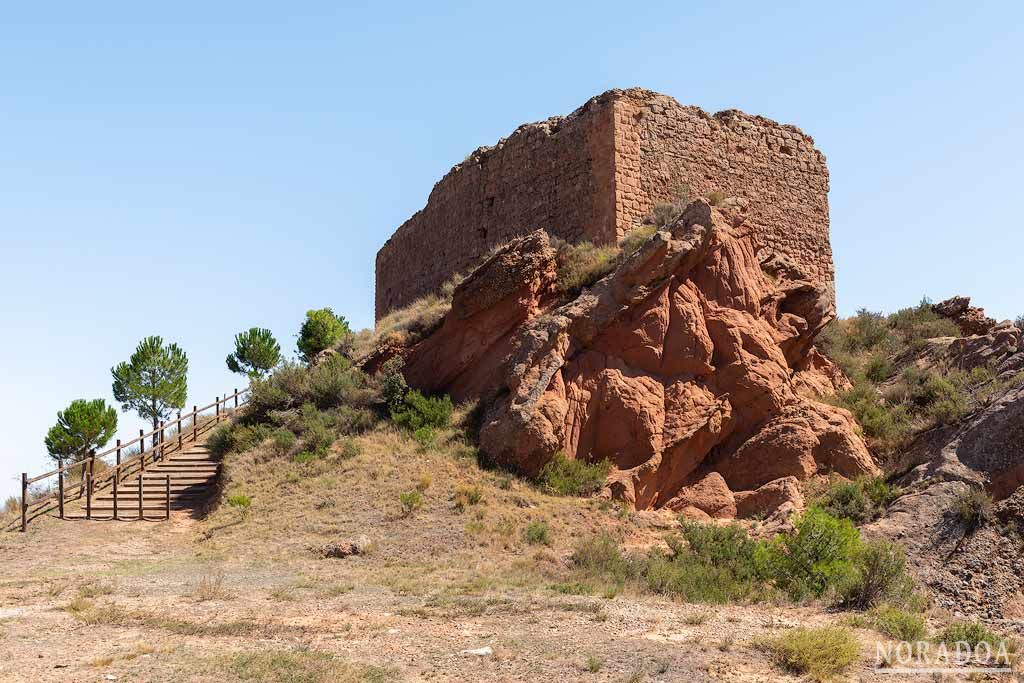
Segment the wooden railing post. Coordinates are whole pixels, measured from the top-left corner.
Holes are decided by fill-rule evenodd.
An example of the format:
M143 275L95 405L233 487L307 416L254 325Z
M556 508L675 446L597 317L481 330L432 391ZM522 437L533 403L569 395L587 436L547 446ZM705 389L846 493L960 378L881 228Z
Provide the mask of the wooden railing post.
M198 417L197 406L194 405L193 410L193 438L192 436L193 443L197 438L197 419Z
M65 514L64 509L64 479L63 464L61 463L58 469L58 475L59 517L60 519L64 519Z
M27 514L28 480L27 473L22 472L21 500L21 531L25 533L27 526Z
M86 489L86 519L91 521L92 517L91 515L92 509L91 510L92 497L92 476L91 471L87 471L85 483Z
M164 450L166 421L161 421L160 425L159 440L159 459L163 460L165 456Z
M170 478L168 473L165 477L165 519L169 520L170 516Z
M177 425L178 433L177 431L178 441L178 451L180 452L182 448L182 421L181 412L179 409L177 412Z
M139 432L140 454L140 470L143 471L145 470L145 445L144 430L140 428Z
M234 390L234 406L237 410L238 404L238 390L236 387Z
M220 420L220 407L221 403L220 396L217 396L215 403L215 424L219 424Z
M118 505L118 486L119 472L116 468L112 482L113 510L113 518L116 522L119 516Z
M138 513L139 521L143 521L143 477L140 472L138 479Z

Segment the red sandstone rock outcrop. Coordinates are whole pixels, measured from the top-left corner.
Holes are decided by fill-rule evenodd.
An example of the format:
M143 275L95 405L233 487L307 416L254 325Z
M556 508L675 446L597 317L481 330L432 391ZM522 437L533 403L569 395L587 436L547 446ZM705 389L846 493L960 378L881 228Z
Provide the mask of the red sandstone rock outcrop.
M806 397L812 391L829 391L846 378L812 347L814 336L832 317L831 289L800 278L798 272L759 264L748 228L742 218L694 201L668 231L657 233L613 272L569 302L557 300L555 252L543 230L514 241L483 264L456 288L451 310L433 334L405 351L407 381L425 390L450 393L457 401L481 396L487 408L480 435L480 447L495 461L532 474L559 452L590 461L609 459L614 465L607 491L639 508L667 508L698 516L726 518L802 507L799 483L818 473L833 472L850 477L878 472L848 412Z
M985 335L996 325L996 321L985 315L983 308L970 306L970 297L955 296L932 306L935 312L954 321L966 335Z

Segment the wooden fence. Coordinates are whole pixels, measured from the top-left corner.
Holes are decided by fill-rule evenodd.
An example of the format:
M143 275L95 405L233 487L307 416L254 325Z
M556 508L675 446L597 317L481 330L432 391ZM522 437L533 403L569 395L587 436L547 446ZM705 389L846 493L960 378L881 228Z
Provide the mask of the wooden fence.
M198 440L199 436L215 426L248 401L249 387L224 396L205 406L194 406L192 411L183 415L179 410L176 419L160 423L159 427L149 432L139 429L139 436L125 443L118 439L114 447L100 453L92 453L82 461L61 466L56 469L31 478L24 472L21 476L20 531L26 531L28 522L55 509L63 519L66 499L86 496L87 518L93 493L109 486L116 488L121 481L133 475L145 476L146 467ZM56 490L30 500L29 486L56 478ZM65 480L70 471L80 475L80 482L69 486ZM122 461L122 454L137 446L139 452ZM97 459L108 466L97 473L95 467ZM114 457L114 463L107 463L104 458ZM152 441L150 447L146 447L147 438ZM8 528L15 528L16 522Z

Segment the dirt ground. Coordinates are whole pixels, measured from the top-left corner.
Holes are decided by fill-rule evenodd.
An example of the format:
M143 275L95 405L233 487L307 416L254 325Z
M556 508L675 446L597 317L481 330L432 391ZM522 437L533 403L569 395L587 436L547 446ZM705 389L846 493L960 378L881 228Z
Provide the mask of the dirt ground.
M0 534L0 681L643 681L756 681L799 680L776 666L757 643L795 626L840 623L844 617L813 607L760 605L696 606L636 592L578 588L566 566L576 540L601 528L621 534L626 546L647 547L672 532L673 520L665 515L628 513L602 502L549 496L514 478L480 469L455 446L425 451L387 429L357 439L358 456L337 455L322 462L299 464L258 452L228 458L224 496L243 492L253 500L248 513L224 504L204 515L175 514L169 522L37 521L25 533ZM901 677L873 672L876 632L858 629L863 655L848 680L893 680ZM310 550L322 543L368 537L365 554L329 560ZM522 533L529 521L548 522L552 536L547 544L530 543ZM420 488L424 504L410 514L402 514L399 493Z

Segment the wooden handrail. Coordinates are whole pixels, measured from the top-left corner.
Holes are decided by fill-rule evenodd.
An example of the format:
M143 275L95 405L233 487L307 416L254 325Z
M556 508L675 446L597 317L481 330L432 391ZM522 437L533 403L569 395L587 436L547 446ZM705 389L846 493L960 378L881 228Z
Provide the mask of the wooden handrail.
M199 413L203 412L249 392L249 387L240 391L236 390L234 394L227 395L220 399L205 406L196 408L191 412L149 432L144 433L128 442L119 445L97 454L92 457L101 458L139 442L144 442L148 438L168 429L176 424L180 427L180 423ZM63 466L27 480L29 485L62 472L66 473L69 469L73 469L78 463ZM143 443L143 451L146 445Z
M62 518L65 499L69 493L87 493L90 497L98 486L103 486L116 479L122 479L127 475L137 471L141 477L148 462L155 462L165 457L169 453L180 451L185 443L190 443L198 437L200 413L215 407L217 413L203 424L218 424L226 411L220 407L234 400L234 411L249 401L238 399L251 391L248 387L226 395L203 407L194 406L192 412L182 415L179 410L177 418L147 433L141 430L139 436L123 444L119 439L114 447L72 464L63 465L52 471L30 478L23 472L21 478L21 531L25 531L28 521L52 508L53 501L57 500ZM54 476L58 476L58 491L28 503L28 487L32 484ZM80 467L89 469L81 483L68 487L63 480L69 471ZM94 477L93 466L97 458L101 458L116 453L117 462ZM139 444L140 452L128 460L121 461L121 452L134 444ZM166 431L177 426L177 438L168 442L165 438ZM182 423L191 420L191 433L183 437ZM147 450L145 442L148 437L154 437L151 447Z

